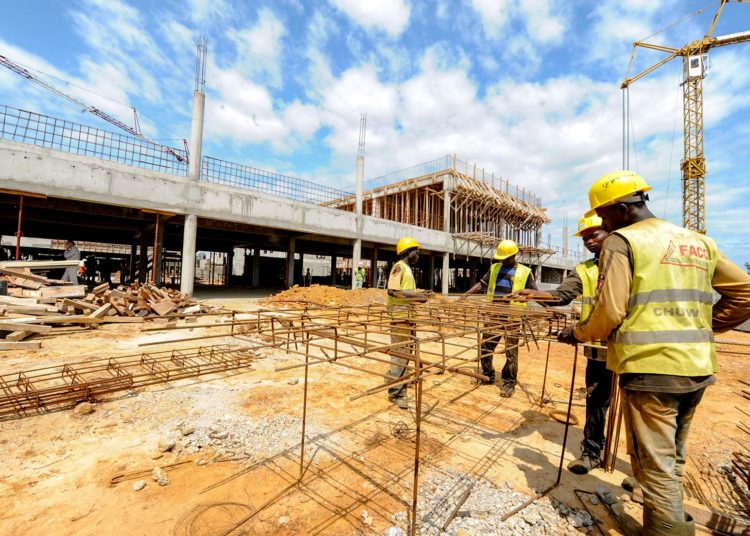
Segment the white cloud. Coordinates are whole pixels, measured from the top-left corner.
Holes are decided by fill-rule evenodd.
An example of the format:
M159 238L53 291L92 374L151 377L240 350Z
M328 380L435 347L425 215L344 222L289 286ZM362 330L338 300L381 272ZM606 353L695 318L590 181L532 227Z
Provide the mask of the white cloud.
M232 13L230 6L226 0L188 0L188 5L186 11L194 24L204 24L215 19L220 20L227 19Z
M481 17L485 33L491 37L498 37L508 21L510 17L510 9L508 0L471 0L472 5Z
M408 25L411 13L411 5L405 0L382 0L375 2L356 0L330 0L334 5L357 23L367 29L379 29L394 37L400 35Z
M239 30L230 30L227 35L235 44L238 55L234 68L239 69L244 75L260 75L265 77L271 87L280 87L282 83L281 68L280 62L282 49L281 41L286 33L286 29L280 20L268 8L261 8L257 23L251 27Z
M519 5L521 12L524 16L526 25L531 38L536 42L545 43L559 42L563 36L565 27L561 20L558 16L553 16L551 12L550 0L523 0Z

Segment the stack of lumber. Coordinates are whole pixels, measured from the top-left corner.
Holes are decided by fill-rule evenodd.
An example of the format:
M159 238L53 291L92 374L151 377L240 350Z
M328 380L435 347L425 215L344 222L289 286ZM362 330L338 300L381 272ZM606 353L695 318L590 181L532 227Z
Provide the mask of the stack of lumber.
M110 288L110 284L104 283L88 291L86 285L75 285L31 272L76 265L78 261L28 261L22 263L0 262L0 278L8 282L8 296L0 296L0 350L11 349L30 349L39 348L40 342L23 340L36 335L59 331L61 325L81 325L88 326L103 323L141 322L154 318L196 315L208 311L208 307L177 291L146 284L142 285L136 282L129 286Z

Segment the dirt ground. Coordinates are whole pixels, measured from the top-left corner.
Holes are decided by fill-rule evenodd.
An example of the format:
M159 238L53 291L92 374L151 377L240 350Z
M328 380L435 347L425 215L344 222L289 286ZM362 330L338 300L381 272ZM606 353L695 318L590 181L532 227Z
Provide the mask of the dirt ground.
M381 534L402 522L411 502L414 455L414 401L408 412L394 408L383 394L353 400L349 398L379 385L379 378L333 365L310 366L303 481L299 484L304 367L277 372L276 368L300 363L300 358L275 350L261 353L251 370L179 381L121 393L95 404L93 414L79 415L70 409L0 421L0 445L4 457L0 469L0 534L73 535L364 534ZM530 495L551 485L556 479L564 427L548 413L566 408L573 361L573 347L552 343L546 385L553 402L540 407L547 343L520 350L519 388L511 399L501 398L495 386L474 386L469 378L453 375L431 376L425 383L423 408L431 408L421 430L422 480L456 471ZM687 501L749 517L746 499L725 472L734 451L746 443L747 436L736 425L750 414L750 402L738 395L747 374L746 356L722 354L717 384L707 390L693 423L686 480ZM144 325L125 324L75 331L43 340L41 351L0 354L0 373L4 374L76 361L197 345L196 341L143 347L138 344L202 334L202 328L181 332L143 332ZM563 471L561 484L549 494L562 503L583 511L575 490L593 491L603 485L623 500L624 510L639 520L641 510L618 485L629 470L623 435L616 472L597 470L583 477ZM578 359L573 414L583 423L584 357ZM585 505L599 521L602 534L622 534L602 505ZM570 427L564 463L578 456L582 434L580 424ZM259 306L257 300L220 299L222 306L249 311ZM171 483L162 487L151 477L154 467L163 467ZM722 337L750 343L750 335L732 331ZM206 345L239 342L225 337L206 340ZM563 522L555 532L565 535L574 529ZM253 518L231 533L230 529L252 514ZM132 485L140 479L147 485L137 492ZM503 356L497 353L494 366L502 368ZM423 500L435 499L425 486ZM169 442L176 442L169 451L160 452Z

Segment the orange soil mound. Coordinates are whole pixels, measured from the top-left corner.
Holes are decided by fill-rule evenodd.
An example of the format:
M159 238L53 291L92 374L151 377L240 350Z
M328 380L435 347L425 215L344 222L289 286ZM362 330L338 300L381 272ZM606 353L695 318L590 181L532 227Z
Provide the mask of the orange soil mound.
M367 289L345 290L334 287L314 284L309 287L301 287L295 285L289 289L260 301L264 304L277 306L287 303L294 303L311 302L331 306L357 306L375 304L385 304L387 296L386 291L382 289Z

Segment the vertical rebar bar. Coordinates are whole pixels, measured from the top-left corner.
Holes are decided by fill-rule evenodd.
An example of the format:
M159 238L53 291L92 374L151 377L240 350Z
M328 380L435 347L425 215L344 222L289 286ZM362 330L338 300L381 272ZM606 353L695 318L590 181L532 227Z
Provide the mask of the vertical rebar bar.
M411 536L416 536L417 532L417 517L420 463L420 447L421 425L422 383L423 381L421 373L422 364L420 355L419 342L415 341L414 345L415 351L415 374L416 378L415 391L415 401L416 405L415 412L416 429L415 446L414 471L412 505L412 515L410 531Z

